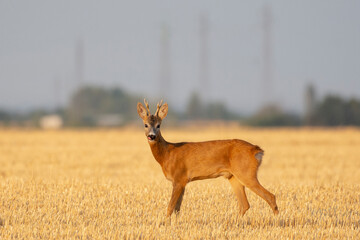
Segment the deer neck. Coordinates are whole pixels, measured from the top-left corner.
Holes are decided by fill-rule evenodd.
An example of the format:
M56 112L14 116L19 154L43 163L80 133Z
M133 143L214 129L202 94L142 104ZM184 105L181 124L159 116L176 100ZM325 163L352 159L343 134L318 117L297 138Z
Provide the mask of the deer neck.
M154 142L149 142L150 147L153 155L157 162L162 166L167 157L168 151L168 143L162 136L160 131L159 134L159 135L156 141Z

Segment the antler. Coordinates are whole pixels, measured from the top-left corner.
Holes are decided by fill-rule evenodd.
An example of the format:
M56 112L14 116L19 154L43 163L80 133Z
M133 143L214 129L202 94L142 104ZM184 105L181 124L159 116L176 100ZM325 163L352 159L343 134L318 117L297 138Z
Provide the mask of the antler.
M161 106L162 106L163 100L161 100L160 103L157 104L157 109L155 115L156 116L157 116Z
M147 102L145 98L144 97L144 102L148 112L148 116L150 116L151 115L149 107L149 103Z

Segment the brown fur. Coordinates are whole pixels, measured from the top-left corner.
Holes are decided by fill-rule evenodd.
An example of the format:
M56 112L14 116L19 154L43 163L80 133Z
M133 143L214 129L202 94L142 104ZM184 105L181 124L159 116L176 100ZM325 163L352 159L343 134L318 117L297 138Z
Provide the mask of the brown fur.
M245 187L248 187L267 202L273 210L274 214L279 214L274 195L266 190L259 182L257 178L257 171L262 161L263 151L260 147L242 140L235 139L231 140L220 140L201 142L193 142L171 143L167 142L162 136L160 130L160 125L162 121L166 116L168 111L168 107L166 103L164 105L158 104L156 114L151 116L149 109L145 109L141 103L137 104L138 115L142 118L145 126L145 134L148 138L150 147L153 155L156 160L161 166L165 177L173 183L173 190L171 199L168 206L167 216L170 216L174 210L178 212L180 208L185 189L186 184L192 181L205 179L216 178L222 176L228 179L238 199L241 216L250 208L245 191ZM155 135L154 139L150 139L151 135Z

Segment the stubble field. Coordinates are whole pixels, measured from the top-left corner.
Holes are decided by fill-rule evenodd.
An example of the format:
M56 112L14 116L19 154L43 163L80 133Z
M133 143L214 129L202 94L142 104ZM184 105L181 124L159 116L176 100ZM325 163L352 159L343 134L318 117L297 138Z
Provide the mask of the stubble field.
M162 134L169 141L199 141L215 139L240 138L261 146L266 151L258 176L263 186L276 195L280 215L274 216L270 208L263 200L247 189L250 208L244 217L240 217L236 199L227 180L223 178L193 182L187 185L180 215L171 217L171 221L165 219L166 210L172 187L163 175L160 167L152 156L140 125L138 129L41 131L35 130L0 130L0 239L208 239L358 239L360 231L360 130L355 128L335 129L265 129L231 128L187 129L183 130L163 129Z

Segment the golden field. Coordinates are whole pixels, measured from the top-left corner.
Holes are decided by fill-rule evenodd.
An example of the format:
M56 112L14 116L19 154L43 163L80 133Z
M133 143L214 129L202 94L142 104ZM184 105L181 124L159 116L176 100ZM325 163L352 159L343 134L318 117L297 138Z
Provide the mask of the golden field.
M139 128L103 130L71 130L53 131L0 129L0 239L360 239L360 130L355 128L323 129L265 129L212 127L207 129L163 129L162 134L169 141L198 141L214 139L240 138L261 146L266 151L258 176L263 186L276 195L280 213L275 217L266 202L247 189L247 194L251 207L244 217L240 217L236 199L227 180L223 178L193 182L187 185L181 211L178 216L173 215L170 221L165 218L167 205L170 198L172 186L164 177L160 167L153 158L139 122Z

